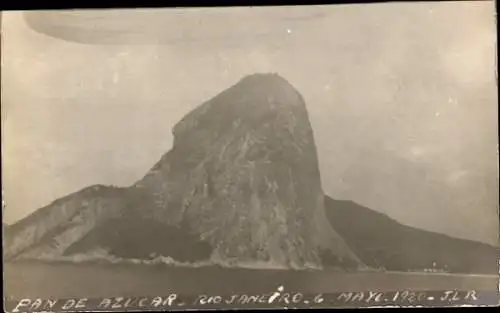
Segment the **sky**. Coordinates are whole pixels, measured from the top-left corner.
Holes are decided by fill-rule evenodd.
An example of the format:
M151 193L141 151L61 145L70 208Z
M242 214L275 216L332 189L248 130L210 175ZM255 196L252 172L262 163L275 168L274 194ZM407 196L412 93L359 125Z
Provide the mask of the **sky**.
M27 26L24 12L2 12L2 182L5 204L4 221L11 224L60 197L94 184L128 186L143 176L172 145L171 128L189 111L247 75L258 72L276 72L286 79L304 96L317 145L323 190L336 199L351 200L388 215L404 224L463 238L493 243L498 240L498 101L496 89L496 35L494 2L394 3L298 7L48 11L31 12L30 20L41 32Z

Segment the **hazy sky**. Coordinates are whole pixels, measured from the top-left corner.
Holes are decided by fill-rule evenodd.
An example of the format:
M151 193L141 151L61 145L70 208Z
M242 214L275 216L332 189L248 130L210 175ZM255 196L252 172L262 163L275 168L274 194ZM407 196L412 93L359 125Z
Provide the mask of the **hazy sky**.
M277 72L298 89L306 100L317 146L324 191L334 198L352 200L384 213L406 224L453 235L493 243L498 237L497 99L495 72L495 38L494 2L411 3L275 8L246 8L33 12L33 21L46 28L51 36L37 32L28 27L21 12L4 12L2 20L2 175L6 203L5 222L12 223L59 197L96 183L126 186L141 178L172 145L171 127L188 111L249 74L260 72Z

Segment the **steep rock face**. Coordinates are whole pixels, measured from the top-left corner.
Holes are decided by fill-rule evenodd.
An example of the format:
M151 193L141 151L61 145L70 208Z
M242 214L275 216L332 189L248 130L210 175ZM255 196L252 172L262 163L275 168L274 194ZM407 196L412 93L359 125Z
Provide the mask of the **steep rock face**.
M128 188L94 186L60 199L9 228L4 255L11 259L61 258L101 251L120 258L147 259L156 256L171 257L180 261L209 260L211 264L242 266L262 265L285 268L321 268L325 260L332 265L358 267L362 264L328 222L324 210L324 195L321 187L315 143L305 104L301 96L286 80L275 74L256 74L248 76L186 115L173 129L174 145L140 181Z
M174 146L136 186L151 195L149 215L166 223L177 225L182 224L196 232L213 247L212 259L226 262L243 263L257 261L285 267L321 267L321 255L325 252L338 259L358 260L328 223L324 213L323 198L315 144L305 104L301 96L286 80L275 74L256 74L245 78L233 86L197 108L180 121L173 129Z

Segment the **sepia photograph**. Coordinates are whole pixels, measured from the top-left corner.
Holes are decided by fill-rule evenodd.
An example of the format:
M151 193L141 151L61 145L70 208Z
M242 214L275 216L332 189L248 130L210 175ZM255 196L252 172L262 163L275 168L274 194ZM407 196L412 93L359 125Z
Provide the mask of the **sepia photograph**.
M154 8L5 11L1 13L2 214L4 311L9 312L117 311L205 309L499 305L499 211L497 48L495 1L448 1L444 2L390 2L362 4L242 7Z

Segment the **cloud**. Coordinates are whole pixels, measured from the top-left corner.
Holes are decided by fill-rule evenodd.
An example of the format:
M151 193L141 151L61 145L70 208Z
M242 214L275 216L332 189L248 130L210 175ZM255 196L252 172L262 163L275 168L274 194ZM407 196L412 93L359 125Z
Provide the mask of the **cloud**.
M466 170L456 170L449 174L446 180L448 184L453 185L457 184L458 183L464 178L465 178L468 173L468 171Z
M84 44L111 45L151 45L164 44L171 45L197 43L209 44L215 42L229 45L238 44L254 44L256 40L263 40L267 38L273 38L287 31L286 25L288 18L296 26L316 20L328 14L332 8L324 8L319 11L317 7L303 7L299 9L292 7L270 8L235 8L172 9L136 9L84 10L32 11L24 12L24 18L28 26L36 32L62 40Z
M477 86L482 87L484 83L490 82L495 79L494 75L495 61L495 33L492 28L483 26L471 35L467 36L456 42L443 52L442 56L444 64L452 77L461 85Z

